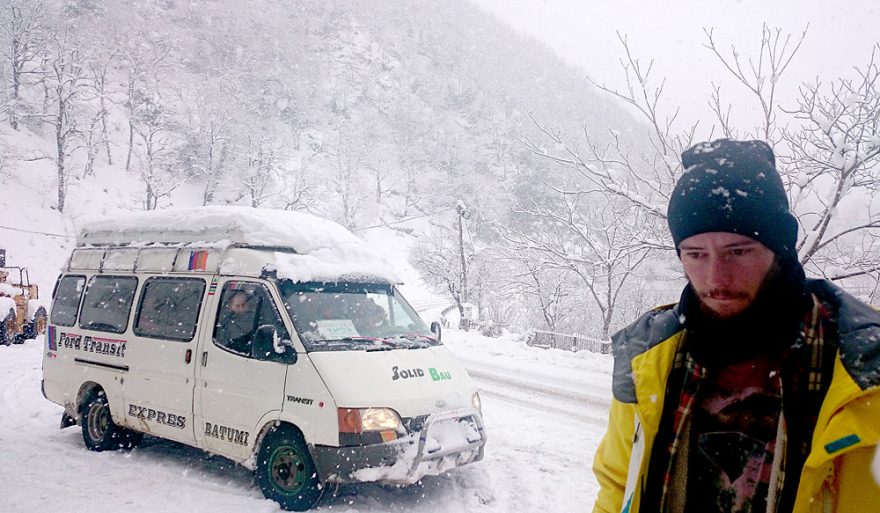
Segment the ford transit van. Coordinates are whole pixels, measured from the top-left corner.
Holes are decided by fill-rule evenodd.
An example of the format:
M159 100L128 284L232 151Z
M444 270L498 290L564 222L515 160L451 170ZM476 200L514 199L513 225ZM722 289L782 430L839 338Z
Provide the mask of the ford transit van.
M311 509L329 483L378 482L407 484L482 459L486 440L478 394L468 374L441 343L439 325L430 330L401 295L393 269L360 240L338 224L306 214L239 207L206 207L143 213L84 225L54 290L43 362L43 392L46 398L64 407L62 426L79 424L86 447L95 451L134 447L145 434L184 443L231 459L255 471L262 492L287 510Z

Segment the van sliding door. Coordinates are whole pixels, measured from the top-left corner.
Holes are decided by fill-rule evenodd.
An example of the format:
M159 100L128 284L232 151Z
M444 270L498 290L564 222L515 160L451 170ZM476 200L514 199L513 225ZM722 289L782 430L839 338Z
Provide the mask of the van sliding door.
M125 411L126 425L144 432L189 444L195 446L193 403L195 366L193 355L195 349L199 315L205 296L205 280L200 278L178 277L152 277L145 281L138 302L138 309L132 325L132 338L127 349L132 367L124 385Z

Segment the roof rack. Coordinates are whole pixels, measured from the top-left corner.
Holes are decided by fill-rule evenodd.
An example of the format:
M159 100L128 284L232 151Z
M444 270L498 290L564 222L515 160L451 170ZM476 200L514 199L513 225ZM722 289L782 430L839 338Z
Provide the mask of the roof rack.
M400 283L394 269L371 247L339 224L305 213L245 207L216 206L143 212L85 224L80 230L76 245L66 269L98 272L125 271L185 272L203 271L215 273L260 276L267 270L277 270L279 277L303 281L332 281L350 277Z

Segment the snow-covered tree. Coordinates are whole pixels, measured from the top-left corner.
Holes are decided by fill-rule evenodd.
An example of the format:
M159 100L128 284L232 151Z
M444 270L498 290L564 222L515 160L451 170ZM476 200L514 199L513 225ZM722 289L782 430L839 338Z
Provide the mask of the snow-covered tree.
M28 75L42 75L43 71L39 66L41 55L50 37L49 29L47 25L47 7L43 0L7 0L4 7L0 7L0 36L2 36L2 52L9 75L9 94L4 108L11 127L18 131L19 118L24 107L21 103L21 91Z
M166 37L160 33L142 29L136 31L120 41L120 47L121 57L124 61L125 87L124 99L122 104L128 119L128 141L125 165L125 170L130 171L132 158L135 148L136 123L141 111L153 95L161 91L159 73L169 65L167 61L171 52L170 43Z
M521 308L526 326L545 329L549 331L562 331L568 318L576 313L581 305L576 301L578 285L577 281L572 274L548 261L543 252L525 249L511 245L497 249L499 260L509 262L509 272L498 281L504 284L501 289L512 292L506 297L522 297Z
M808 264L811 271L833 278L858 272L876 274L880 267L880 256L873 241L880 232L880 213L871 200L880 189L880 76L880 45L874 47L869 64L856 68L856 79L838 79L825 87L818 83L801 85L796 107L789 112L803 124L800 128L784 130L783 138L789 147L784 159L793 205L806 234L798 243L798 250L803 262ZM853 253L851 247L874 248L870 253Z
M644 217L624 202L613 197L558 190L559 201L552 205L534 202L516 208L515 213L522 217L526 228L506 227L505 237L515 251L524 251L539 257L529 266L565 271L583 287L600 313L602 337L607 338L610 334L621 293L651 251L644 243Z
M244 150L247 159L238 179L238 185L241 192L241 197L248 199L251 206L256 207L262 206L271 198L279 195L279 191L275 188L281 166L288 157L285 147L278 139L278 135L269 131L251 132L248 138Z
M75 37L67 30L53 36L43 63L43 79L46 91L47 110L43 116L43 122L53 128L56 153L55 158L57 181L57 209L62 213L64 209L67 186L71 173L69 168L71 155L76 150L75 141L82 131L81 120L83 108L82 97L85 92L87 76L82 55Z
M202 205L212 204L225 174L230 160L230 152L234 151L233 131L235 118L229 105L231 99L223 91L208 87L202 87L195 91L192 96L186 103L186 142L180 153L180 160L188 174L203 183Z
M113 163L108 126L109 122L110 109L112 104L110 79L114 64L119 56L115 41L111 39L98 37L99 42L92 47L92 52L86 57L90 78L88 82L89 93L85 100L91 104L94 112L87 135L86 147L88 152L85 174L91 174L99 148L103 151L107 165L112 165Z
M422 275L427 282L438 289L449 294L453 300L459 313L459 328L469 329L471 320L466 308L476 297L476 288L481 285L471 274L470 269L478 257L471 240L464 236L464 222L469 215L464 203L458 202L454 226L436 226L434 231L427 237L421 238L410 254L410 262Z
M137 112L137 117L130 123L135 135L135 144L139 175L145 186L144 210L157 209L159 200L168 196L181 184L182 174L179 164L179 150L181 142L173 116L161 102L161 98L157 94L147 98L143 98Z
M761 110L752 130L738 130L730 124L730 107L724 107L719 86L714 88L708 102L718 125L699 138L714 138L716 129L722 137L763 139L774 145L779 169L788 188L794 210L804 229L797 249L807 270L833 279L880 271L880 258L874 238L880 223L876 205L870 200L880 184L878 121L880 117L880 93L875 86L879 76L876 47L867 65L856 68L857 78L833 81L828 91L817 83L803 85L797 99L780 99L776 87L797 52L806 33L794 38L764 26L757 54L750 57L732 47L729 55L722 52L710 29L706 31L706 47L750 94ZM676 129L678 112L664 116L663 85L652 78L652 62L646 65L633 55L625 37L620 38L626 56L622 61L627 87L620 91L597 83L598 88L625 102L647 122L649 132L643 137L611 130L608 135L583 127L583 141L576 142L536 119L542 138L523 137L524 144L536 155L571 172L574 180L558 190L570 195L601 195L618 213L596 224L578 219L574 202L567 200L552 206L538 205L524 211L553 220L560 226L591 226L594 233L601 232L618 247L637 250L630 261L637 264L652 250L673 250L665 222L669 194L682 170L678 155L696 142L699 126L696 122L684 130ZM568 241L552 244L528 232L519 232L513 240L554 250L559 256L592 252L595 239L584 236L569 252L559 251ZM589 291L613 273L606 270L582 270L578 273ZM630 223L638 222L639 230L608 231L624 218ZM607 296L593 294L595 303L603 313L609 313Z

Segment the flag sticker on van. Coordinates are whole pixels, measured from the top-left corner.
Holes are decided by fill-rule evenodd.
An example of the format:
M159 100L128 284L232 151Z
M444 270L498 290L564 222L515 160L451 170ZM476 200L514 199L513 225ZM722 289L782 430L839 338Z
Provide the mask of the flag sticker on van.
M191 251L188 266L188 270L199 270L203 271L206 270L207 263L208 253L207 251Z
M209 289L208 294L208 296L215 296L219 278L215 275L212 279Z
M55 327L50 325L47 330L47 337L48 349L52 351L57 351L57 347Z

